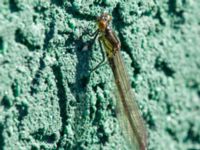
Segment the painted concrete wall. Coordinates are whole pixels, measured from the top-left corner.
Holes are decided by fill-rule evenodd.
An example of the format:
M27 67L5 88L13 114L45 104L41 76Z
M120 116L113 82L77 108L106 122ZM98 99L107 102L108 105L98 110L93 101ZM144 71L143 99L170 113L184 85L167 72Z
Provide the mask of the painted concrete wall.
M122 54L130 77L130 81L147 128L148 134L148 150L200 150L200 17L199 13L200 3L194 0L152 0L146 1L134 0L38 0L0 0L0 149L10 150L15 149L23 150L50 149L95 150L101 149L105 150L128 149L121 132L115 111L116 99L112 72L108 64L102 66L89 77L90 70L101 61L102 57L99 46L97 41L88 51L80 51L90 38L84 31L94 32L96 28L95 18L104 11L108 12L113 16L112 26L122 43Z

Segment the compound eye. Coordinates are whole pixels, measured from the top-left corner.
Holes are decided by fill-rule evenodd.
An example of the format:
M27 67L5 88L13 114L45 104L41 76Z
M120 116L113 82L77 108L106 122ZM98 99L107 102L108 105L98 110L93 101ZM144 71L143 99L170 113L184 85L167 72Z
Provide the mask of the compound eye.
M107 22L109 19L107 15L105 19L106 19Z
M105 21L107 21L107 18L104 16L101 18Z
M111 16L107 15L106 17L106 21L109 22L111 20Z

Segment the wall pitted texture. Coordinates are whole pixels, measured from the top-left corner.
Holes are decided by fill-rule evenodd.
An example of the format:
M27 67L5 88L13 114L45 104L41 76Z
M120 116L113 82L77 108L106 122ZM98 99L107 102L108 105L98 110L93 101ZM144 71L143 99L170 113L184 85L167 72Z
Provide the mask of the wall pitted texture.
M81 51L82 47L90 38L84 31L94 32L96 28L95 17L105 11L109 12L113 18L112 25L122 43L122 54L130 77L130 81L135 94L148 130L148 150L162 150L166 149L173 150L200 150L200 27L199 2L191 0L152 0L148 1L132 0L92 0L88 1L82 0L0 0L0 149L33 149L56 149L60 148L72 150L117 149L127 149L126 144L121 134L115 112L114 84L111 70L108 65L104 65L96 71L88 78L91 69L101 61L102 55L97 41L93 47L88 47L88 51Z

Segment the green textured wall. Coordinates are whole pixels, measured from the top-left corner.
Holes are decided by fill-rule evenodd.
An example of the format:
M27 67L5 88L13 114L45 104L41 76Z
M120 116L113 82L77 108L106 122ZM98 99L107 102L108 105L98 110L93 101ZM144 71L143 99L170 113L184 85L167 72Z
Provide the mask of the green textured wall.
M150 0L146 1L134 0L29 0L0 0L0 149L10 150L17 149L23 150L50 149L95 150L100 149L104 150L127 149L125 142L121 134L119 125L116 118L115 111L114 84L111 70L108 65L104 65L96 71L88 78L89 71L102 59L98 43L95 44L92 51L81 51L81 47L89 40L89 36L84 34L86 29L92 32L96 30L95 17L105 11L109 12L113 17L112 25L122 43L122 54L129 72L131 83L148 130L148 150L200 150L200 17L199 13L200 3L196 0Z

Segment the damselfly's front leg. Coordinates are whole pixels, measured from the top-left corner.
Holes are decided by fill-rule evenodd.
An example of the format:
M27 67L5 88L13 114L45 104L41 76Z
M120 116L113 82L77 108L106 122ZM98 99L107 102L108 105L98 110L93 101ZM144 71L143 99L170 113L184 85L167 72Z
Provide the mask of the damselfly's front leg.
M88 35L94 38L90 39L92 40L87 41L85 45L84 45L82 49L84 51L88 51L86 50L92 49L92 47L94 44L98 36L99 32L98 28L94 33L90 34L89 32Z
M101 54L102 52L102 57L103 57L101 62L95 67L92 69L91 74L93 72L103 65L104 65L105 59L106 61L105 53L103 49L102 42L101 43L102 37L99 37L98 40L100 46Z
M95 37L99 32L98 28L94 33L86 32L90 37Z

